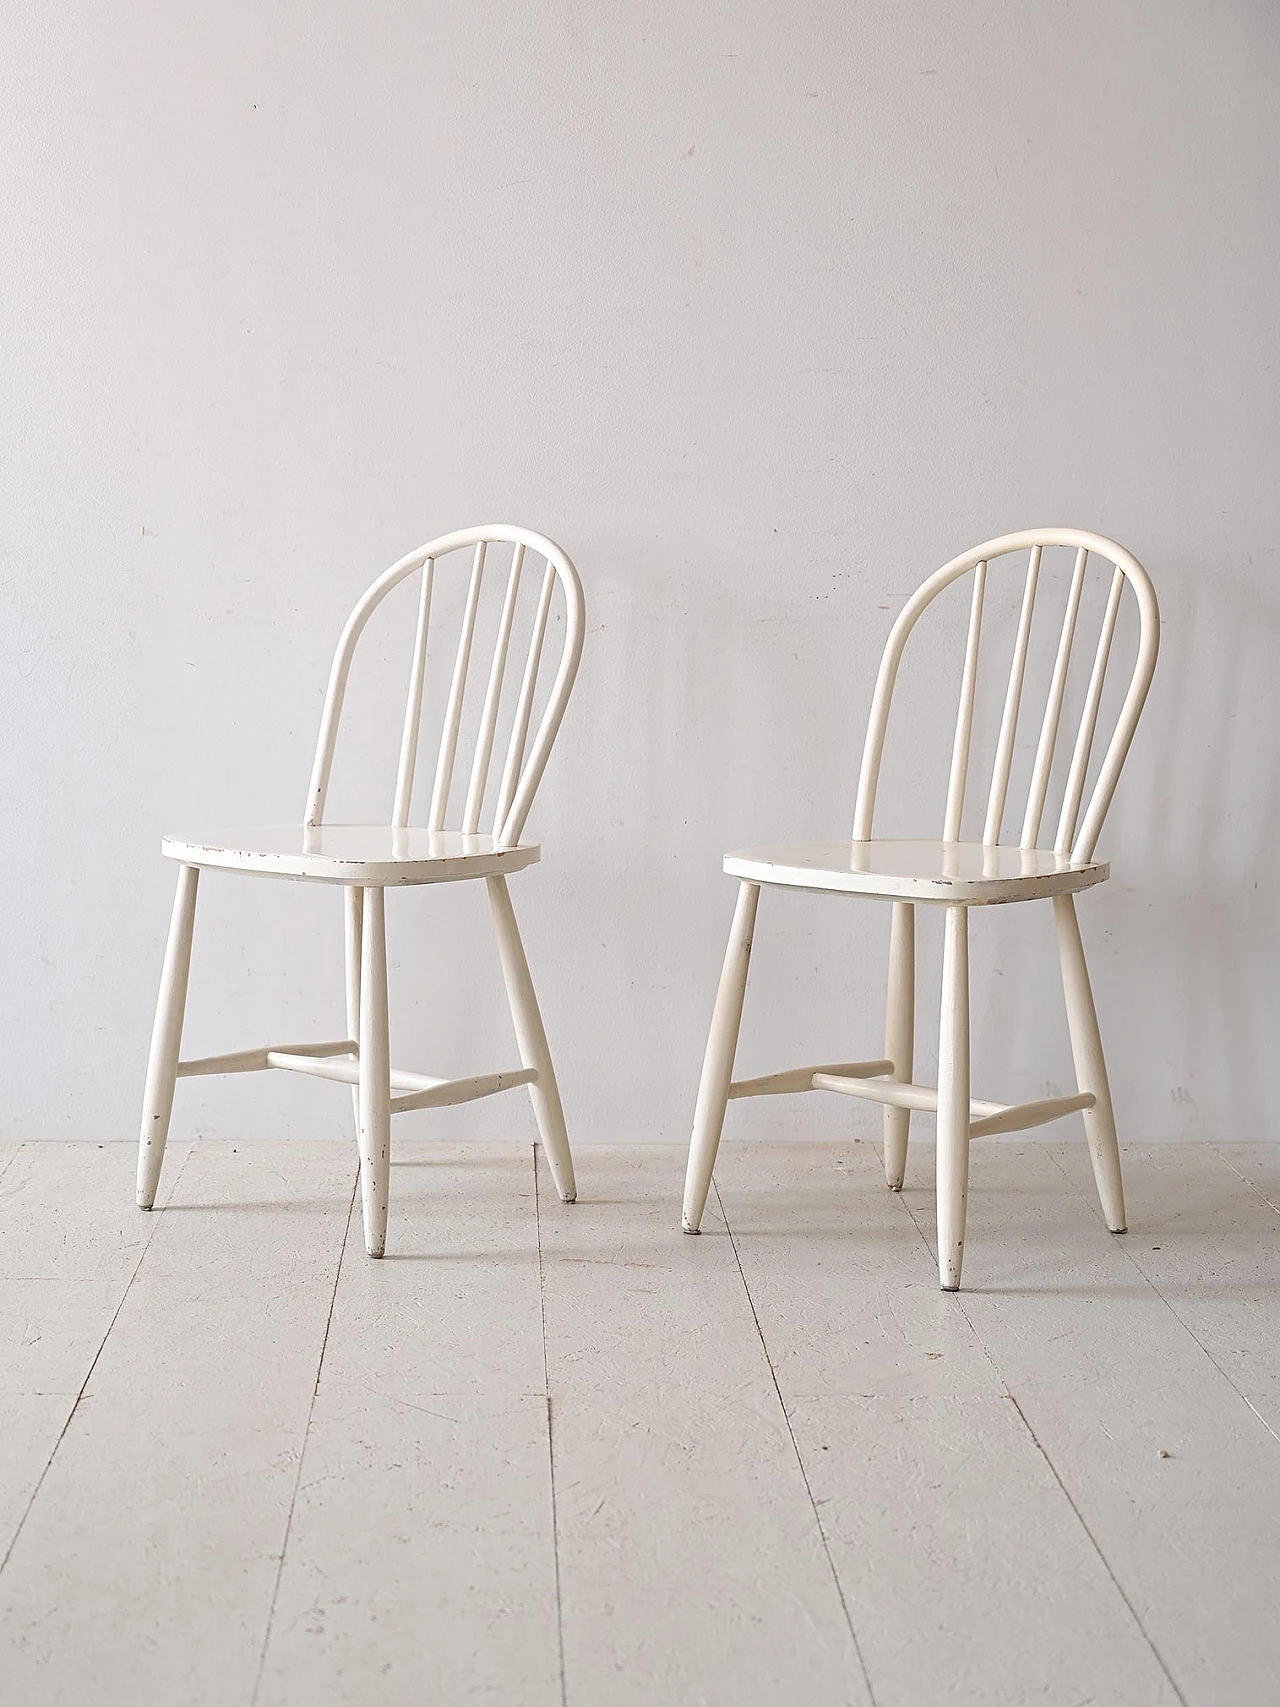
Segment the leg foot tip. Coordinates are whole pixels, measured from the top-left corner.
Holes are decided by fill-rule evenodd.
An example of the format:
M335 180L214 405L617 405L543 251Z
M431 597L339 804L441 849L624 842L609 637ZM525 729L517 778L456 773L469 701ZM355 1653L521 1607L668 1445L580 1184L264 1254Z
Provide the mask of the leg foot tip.
M960 1292L960 1286L958 1282L954 1284L942 1284L940 1290L945 1293L954 1294Z
M682 1221L682 1232L687 1235L696 1236L700 1236L700 1227L693 1225L686 1219Z
M903 1189L903 1180L887 1180L887 1189L892 1192L900 1193Z
M1128 1230L1127 1225L1109 1228L1109 1231L1116 1236L1121 1236L1126 1234Z

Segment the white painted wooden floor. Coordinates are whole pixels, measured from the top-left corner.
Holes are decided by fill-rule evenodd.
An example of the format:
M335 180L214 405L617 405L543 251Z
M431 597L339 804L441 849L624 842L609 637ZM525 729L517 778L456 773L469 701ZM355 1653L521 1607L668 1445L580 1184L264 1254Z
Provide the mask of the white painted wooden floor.
M988 1143L975 1147L964 1293L940 1295L931 1257L930 1147L915 1143L908 1192L890 1196L871 1146L725 1145L702 1239L678 1234L682 1154L660 1148L579 1149L580 1203L564 1208L528 1149L399 1144L388 1260L370 1264L361 1250L353 1152L337 1144L175 1145L166 1168L163 1213L132 1208L133 1148L50 1144L0 1148L0 1693L4 1707L514 1703L514 1707L1015 1704L1242 1707L1280 1702L1280 1146L1160 1147L1126 1152L1131 1234L1117 1240L1102 1227L1083 1144Z

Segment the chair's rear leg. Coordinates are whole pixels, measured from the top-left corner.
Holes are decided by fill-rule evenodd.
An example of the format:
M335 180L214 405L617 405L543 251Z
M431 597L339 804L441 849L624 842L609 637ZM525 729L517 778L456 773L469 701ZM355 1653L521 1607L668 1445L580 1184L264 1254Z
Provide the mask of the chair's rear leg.
M361 942L363 923L363 890L357 886L347 886L344 891L345 937L346 1013L347 1037L358 1044L360 1031ZM352 1086L353 1111L357 1135L360 1127L360 1096L358 1083Z
M966 1218L971 1113L967 907L951 906L946 908L940 1028L937 1127L937 1222L940 1283L945 1291L957 1291L960 1285Z
M390 1077L385 928L385 894L382 888L368 888L363 893L360 979L359 1132L362 1208L366 1250L370 1257L381 1258L385 1252L390 1176Z
M1108 1228L1122 1234L1127 1226L1115 1120L1102 1044L1073 895L1067 894L1053 898L1064 990L1078 1089L1094 1095L1096 1104L1083 1115L1096 1183Z
M912 903L894 902L892 909L884 1054L895 1066L891 1077L896 1082L910 1082L913 1070L915 1007L915 911ZM884 1110L884 1161L887 1183L891 1190L901 1190L904 1182L911 1114L909 1109L886 1106Z
M685 1182L682 1222L685 1233L699 1233L723 1126L742 1015L759 894L759 884L741 882L713 1012L696 1105Z
M491 877L486 880L508 1000L523 1067L535 1069L539 1078L528 1087L541 1140L558 1194L565 1204L576 1200L576 1180L560 1096L544 1028L507 884L504 877Z
M188 984L199 868L183 865L180 869L163 965L148 1064L140 1135L137 1183L138 1207L149 1211L153 1206L161 1173L174 1096Z

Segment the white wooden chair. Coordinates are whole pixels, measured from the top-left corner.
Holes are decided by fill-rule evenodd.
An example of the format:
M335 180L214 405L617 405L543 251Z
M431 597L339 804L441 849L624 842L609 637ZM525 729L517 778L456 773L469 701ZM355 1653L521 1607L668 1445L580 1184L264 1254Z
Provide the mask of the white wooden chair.
M764 848L727 855L723 868L741 884L714 1010L694 1119L683 1208L684 1231L698 1233L729 1099L819 1089L883 1103L885 1168L890 1189L902 1189L911 1111L936 1112L938 1254L942 1289L957 1291L961 1278L970 1138L1031 1128L1081 1110L1107 1225L1117 1234L1127 1227L1115 1124L1099 1030L1074 904L1074 892L1106 880L1110 868L1093 854L1152 679L1159 641L1158 603L1146 572L1130 554L1105 538L1069 528L1010 533L957 557L922 584L893 625L879 669L862 760L852 840ZM760 886L790 886L892 901L884 1059L803 1067L742 1081L732 1077ZM968 908L1044 897L1053 901L1078 1094L1011 1106L970 1097ZM891 702L904 649L922 613L942 590L972 571L973 585L942 837L939 841L873 840L873 816ZM973 729L984 597L989 565L1024 550L1029 554L980 843L960 840ZM1064 545L1076 551L1016 846L1001 845L1043 551ZM1068 769L1052 848L1041 846L1041 829L1090 555L1110 563L1113 573ZM938 1087L914 1084L915 904L941 905L945 911ZM1117 620L1126 585L1136 594L1139 627L1133 674L1085 804L1090 761Z
M444 535L401 559L370 586L345 624L331 668L303 823L163 839L163 852L180 866L150 1053L141 1130L136 1201L146 1210L155 1203L177 1077L276 1069L313 1075L355 1087L365 1242L370 1257L384 1255L390 1175L390 1116L398 1112L458 1104L528 1085L539 1131L560 1198L575 1198L574 1169L551 1059L507 885L507 876L538 861L541 848L520 838L564 713L582 650L584 609L580 579L566 554L552 542L524 528L493 524ZM204 867L341 885L345 887L347 1037L338 1041L262 1047L204 1059L179 1060L199 871ZM384 895L385 887L466 880L486 881L522 1066L466 1079L444 1079L392 1068L389 1063ZM373 611L394 587L420 572L416 628L391 817L387 824L325 824L325 807L347 683L356 645ZM470 551L470 568L436 757L426 827L409 826L424 707L433 588ZM486 564L491 547L511 547L489 666L475 717L474 743L464 801L451 811ZM530 746L544 647L557 586L564 602L562 650ZM507 662L523 588L538 587L519 690L505 695ZM501 771L490 766L500 721L507 737ZM479 829L488 796L494 797L488 833Z

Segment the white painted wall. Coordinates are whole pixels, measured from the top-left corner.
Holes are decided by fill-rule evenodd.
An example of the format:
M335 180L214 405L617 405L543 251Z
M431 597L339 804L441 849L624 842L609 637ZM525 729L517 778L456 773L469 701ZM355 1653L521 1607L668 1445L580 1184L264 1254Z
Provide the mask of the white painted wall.
M846 834L872 670L892 612L925 572L988 533L1045 520L1112 531L1150 566L1167 616L1158 682L1105 842L1116 880L1081 905L1126 1137L1280 1137L1266 1094L1280 1013L1275 966L1277 541L1280 14L1269 4L673 4L81 5L48 0L5 7L0 139L4 169L2 750L9 881L0 1136L132 1136L173 874L157 853L161 830L298 814L329 654L345 612L374 572L435 531L499 517L550 531L580 564L591 612L584 673L534 821L546 862L516 888L576 1140L685 1137L733 887L718 871L723 848L790 835ZM204 884L187 1036L197 1053L340 1027L339 895L213 876ZM751 1070L877 1050L886 917L872 906L766 896L742 1048ZM510 1055L479 893L393 897L397 1053L407 1065L465 1071ZM1059 1000L1043 995L1051 921L1028 910L980 922L977 1089L1017 1097L1070 1072ZM336 1135L351 1118L345 1092L270 1076L180 1086L175 1132ZM848 1133L875 1119L832 1098L735 1108L732 1131ZM434 1132L531 1131L523 1098L410 1123Z

